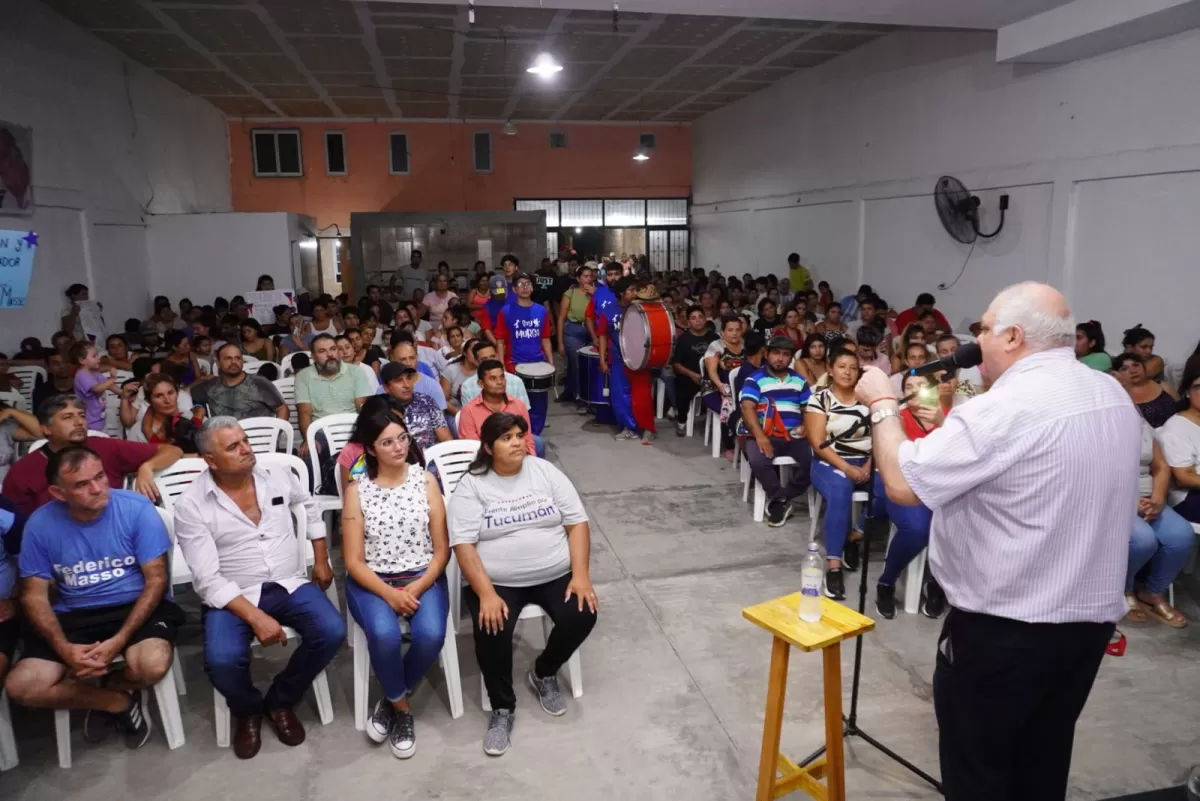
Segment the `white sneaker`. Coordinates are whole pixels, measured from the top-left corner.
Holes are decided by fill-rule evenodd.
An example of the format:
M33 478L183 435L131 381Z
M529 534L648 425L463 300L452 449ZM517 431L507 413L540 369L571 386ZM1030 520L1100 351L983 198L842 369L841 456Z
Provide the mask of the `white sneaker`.
M394 715L394 708L386 699L382 698L377 701L370 717L366 723L365 729L368 736L374 743L382 743L387 739L392 726Z
M396 710L393 714L392 726L389 738L389 745L393 755L399 759L407 759L414 755L416 750L414 718L410 712Z

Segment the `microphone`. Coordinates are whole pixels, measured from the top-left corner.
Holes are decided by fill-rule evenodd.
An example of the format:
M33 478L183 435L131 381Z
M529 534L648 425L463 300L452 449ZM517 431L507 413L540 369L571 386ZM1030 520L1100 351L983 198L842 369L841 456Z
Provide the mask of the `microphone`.
M956 348L954 352L948 356L904 371L903 376L923 376L942 371L954 371L961 368L969 368L979 365L982 361L982 354L980 346L976 343L967 343Z

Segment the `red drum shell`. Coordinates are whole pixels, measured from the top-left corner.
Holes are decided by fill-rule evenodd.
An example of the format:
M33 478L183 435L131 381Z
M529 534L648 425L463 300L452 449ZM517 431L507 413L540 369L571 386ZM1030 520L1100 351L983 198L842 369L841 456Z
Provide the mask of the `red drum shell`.
M622 357L628 369L635 371L661 369L669 364L674 340L674 326L671 313L662 302L634 302L624 313L621 324L620 341Z

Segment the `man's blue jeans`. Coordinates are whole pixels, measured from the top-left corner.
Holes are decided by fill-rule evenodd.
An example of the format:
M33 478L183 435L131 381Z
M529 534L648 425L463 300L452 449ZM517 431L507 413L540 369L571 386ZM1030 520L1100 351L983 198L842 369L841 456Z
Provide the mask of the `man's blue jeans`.
M420 605L416 613L408 618L411 645L407 653L403 653L403 639L397 614L385 600L348 577L346 583L347 606L355 622L364 630L372 667L388 701L393 702L406 697L437 659L445 641L448 615L448 595L446 578L443 574L420 598Z
M283 671L277 674L265 696L252 683L250 672L252 629L246 622L228 610L205 607L203 611L205 670L214 688L224 696L233 717L246 717L295 706L316 677L330 662L346 636L346 625L342 616L316 584L307 582L290 594L280 585L269 581L262 587L259 609L299 634L301 641Z
M563 330L563 342L566 353L567 367L567 372L565 384L565 395L570 398L578 398L580 385L579 376L578 350L591 344L591 340L586 328L583 324L566 321Z

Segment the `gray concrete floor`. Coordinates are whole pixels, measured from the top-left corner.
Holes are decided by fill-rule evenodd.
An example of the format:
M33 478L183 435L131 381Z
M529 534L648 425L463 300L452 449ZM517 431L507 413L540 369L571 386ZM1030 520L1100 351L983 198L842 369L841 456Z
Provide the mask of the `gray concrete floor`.
M770 638L740 616L742 607L799 589L799 565L810 524L803 509L782 529L753 523L731 464L708 456L699 439L677 439L669 422L653 447L581 430L582 420L561 407L551 411L551 456L571 476L589 508L593 543L592 576L602 603L599 623L582 651L585 692L559 720L542 715L528 692L522 692L512 750L499 760L484 756L479 742L485 726L470 633L458 636L466 714L457 721L449 719L443 677L436 666L415 696L419 753L404 763L369 742L352 725L351 652L344 648L329 671L336 719L322 728L311 704L299 710L310 735L302 746L288 750L267 729L261 754L245 763L214 744L212 694L203 672L195 596L182 596L191 616L180 646L190 694L182 698L187 744L169 752L159 731L141 751L129 752L116 740L89 746L83 742L77 714L73 739L75 767L58 769L50 712L13 709L22 765L0 776L0 797L7 799L213 799L251 796L257 801L367 798L398 793L411 798L570 799L752 799L759 755ZM1069 798L1093 800L1178 783L1200 756L1200 622L1181 632L1149 623L1123 627L1130 640L1126 657L1106 659L1078 729ZM866 636L860 712L861 727L937 776L937 740L930 686L938 622L902 613ZM799 758L822 743L820 658L793 652L783 742L784 752ZM847 786L850 799L930 799L938 796L928 787L862 742L847 743ZM525 671L542 641L539 625L526 623L518 631L517 671ZM256 674L266 680L284 654L256 660ZM848 695L854 649L845 648L844 679ZM1187 615L1197 621L1196 605L1181 601Z

